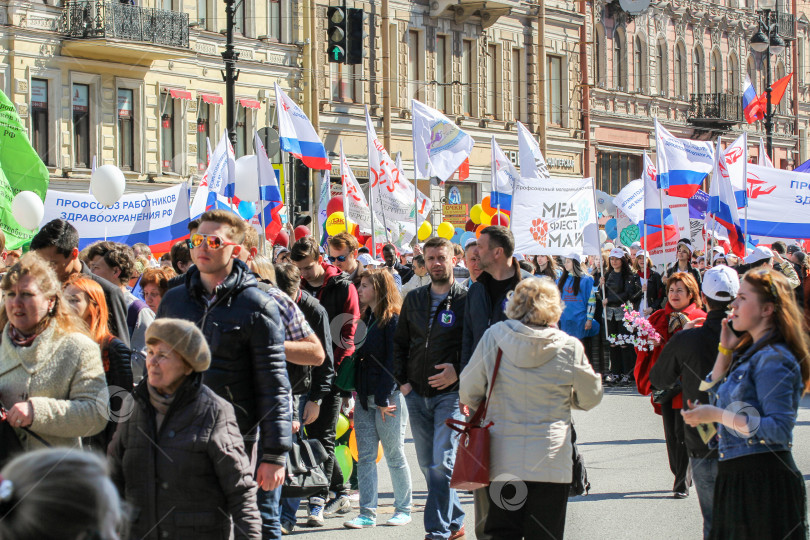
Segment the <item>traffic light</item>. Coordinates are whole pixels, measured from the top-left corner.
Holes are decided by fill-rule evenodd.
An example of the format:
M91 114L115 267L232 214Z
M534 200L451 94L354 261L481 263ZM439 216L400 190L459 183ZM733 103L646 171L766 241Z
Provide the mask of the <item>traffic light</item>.
M346 58L347 28L347 19L345 9L341 7L328 7L327 13L328 17L328 61L331 63L344 63Z
M364 43L365 34L364 29L364 9L348 8L348 15L346 47L346 64L354 65L355 64L361 64L363 59Z
M293 186L294 191L293 195L296 213L304 213L309 212L311 195L310 190L310 169L300 160L294 157L293 164L294 183Z

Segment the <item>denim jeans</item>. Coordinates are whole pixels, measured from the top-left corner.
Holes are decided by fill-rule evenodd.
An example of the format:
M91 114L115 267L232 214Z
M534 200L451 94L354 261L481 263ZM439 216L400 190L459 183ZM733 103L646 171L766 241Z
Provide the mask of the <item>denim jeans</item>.
M401 393L396 391L392 400L397 408L393 417L386 417L384 422L374 402L374 397L368 397L368 410L364 410L358 402L355 407L354 419L358 450L358 477L360 513L375 520L378 500L378 481L376 460L380 441L382 443L383 453L390 472L393 486L395 512L410 514L412 501L412 488L410 471L404 452L405 435L408 418L408 411Z
M465 420L459 409L459 398L457 392L444 393L433 397L423 397L411 390L406 399L419 465L427 481L428 495L425 505L424 522L427 537L436 540L449 538L451 531L457 531L462 527L465 515L455 490L449 487L455 460L458 435L445 424L445 420L449 418Z
M711 529L712 513L715 486L715 482L718 471L718 458L689 458L692 471L692 477L697 493L703 519L703 533L704 539L708 538Z
M262 520L262 540L277 540L281 538L280 517L280 501L282 485L277 488L269 491L264 491L260 486L257 490L257 504ZM256 441L246 441L246 449L248 456L252 455ZM256 472L261 463L259 455L256 461ZM256 448L257 452L261 452L261 448Z

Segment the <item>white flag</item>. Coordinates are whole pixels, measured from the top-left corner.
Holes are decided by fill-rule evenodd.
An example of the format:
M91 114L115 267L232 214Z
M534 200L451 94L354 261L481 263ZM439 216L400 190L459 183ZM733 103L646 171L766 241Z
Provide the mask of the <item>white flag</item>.
M748 159L747 142L747 132L744 132L741 136L730 145L725 148L724 153L724 157L725 171L732 186L737 203L737 208L744 208L747 204L747 200L745 184L746 168Z
M413 201L413 192L415 184L412 184L408 179L401 162L401 156L397 155L393 172L395 179L395 183L397 187L406 190L408 199ZM426 219L432 209L432 200L418 189L417 194L417 204L418 220L419 224Z
M511 212L513 189L519 178L517 170L498 145L493 134L491 142L492 155L491 168L491 183L490 206L499 208L502 212L507 213Z
M547 165L537 141L531 133L522 123L518 121L519 158L520 172L520 177L533 179L540 178L550 178L550 176Z
M775 168L767 152L763 139L760 136L759 148L758 165L766 167Z
M450 178L458 168L469 156L474 144L472 137L463 131L459 127L440 112L416 100L412 100L412 127L414 142L415 162L418 180L435 176L444 181Z

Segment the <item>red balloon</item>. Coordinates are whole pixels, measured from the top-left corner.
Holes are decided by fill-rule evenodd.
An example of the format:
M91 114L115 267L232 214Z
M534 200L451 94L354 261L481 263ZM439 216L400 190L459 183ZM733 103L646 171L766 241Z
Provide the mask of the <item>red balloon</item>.
M333 213L337 211L343 211L343 204L342 197L334 197L328 201L327 208L327 216L329 216Z
M491 221L491 225L498 225L506 227L510 226L509 225L509 218L506 214L496 212Z
M310 236L311 232L309 228L303 225L300 225L294 229L294 236L296 241L306 236Z
M377 242L376 247L376 252L377 257L382 255L382 250L384 243L385 242ZM369 236L364 245L371 252L372 248L372 238L370 237Z
M289 245L289 236L284 230L280 230L273 244L286 247Z
M477 226L473 221L472 219L468 219L465 225L465 231L470 232L472 232L476 230Z

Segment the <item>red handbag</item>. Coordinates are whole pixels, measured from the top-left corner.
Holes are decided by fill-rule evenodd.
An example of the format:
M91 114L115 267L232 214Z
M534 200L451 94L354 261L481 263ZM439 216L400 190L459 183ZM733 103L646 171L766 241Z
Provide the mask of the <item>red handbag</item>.
M454 489L473 490L488 486L490 482L489 474L490 464L490 434L489 429L494 422L485 423L487 407L499 369L502 356L502 351L499 347L491 381L489 385L489 392L486 400L481 403L468 423L451 418L445 421L447 426L460 433L460 436L450 487Z

